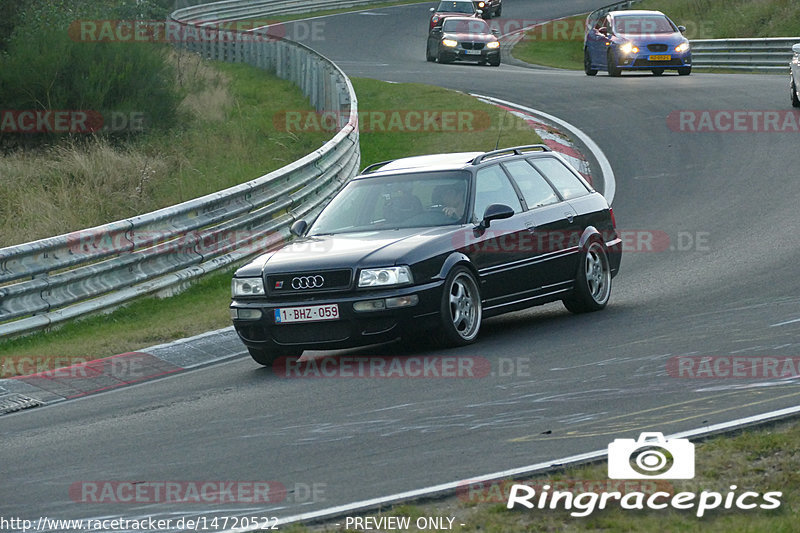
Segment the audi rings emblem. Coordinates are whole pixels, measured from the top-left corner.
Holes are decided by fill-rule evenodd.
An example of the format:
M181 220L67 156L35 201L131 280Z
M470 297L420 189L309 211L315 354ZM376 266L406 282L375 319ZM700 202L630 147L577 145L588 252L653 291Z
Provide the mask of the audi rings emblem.
M313 276L307 276L297 277L293 278L291 284L292 288L296 290L307 289L321 288L324 283L324 278L320 275Z

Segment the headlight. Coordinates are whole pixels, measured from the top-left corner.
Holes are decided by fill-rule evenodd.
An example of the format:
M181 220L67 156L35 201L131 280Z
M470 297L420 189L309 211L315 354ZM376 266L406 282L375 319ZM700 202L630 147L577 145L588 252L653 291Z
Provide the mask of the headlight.
M676 47L675 50L676 52L681 53L688 51L690 48L690 44L687 40L686 42L683 42Z
M232 283L232 298L247 296L263 296L265 292L264 284L262 278L233 278Z
M633 53L638 53L639 51L638 47L637 47L631 42L627 42L620 47L621 52L627 55Z
M358 287L378 287L408 284L413 282L412 275L409 266L392 267L371 269L365 269L360 272Z
M458 44L458 42L454 40L448 39L444 39L442 42L443 45L447 47L456 47Z
M499 48L500 44L500 43L496 41L494 42L490 42L486 44L487 49L494 49Z
M485 8L485 3L483 2L479 2L478 4L478 8L481 8L481 10L484 6Z

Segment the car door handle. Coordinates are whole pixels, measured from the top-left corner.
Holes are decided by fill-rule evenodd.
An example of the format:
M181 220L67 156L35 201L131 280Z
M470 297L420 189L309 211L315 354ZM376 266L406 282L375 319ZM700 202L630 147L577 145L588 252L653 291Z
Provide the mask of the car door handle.
M574 219L575 213L569 212L565 212L564 214L569 223L572 223Z
M531 232L535 232L536 227L534 222L530 221L526 221L525 224L526 228Z

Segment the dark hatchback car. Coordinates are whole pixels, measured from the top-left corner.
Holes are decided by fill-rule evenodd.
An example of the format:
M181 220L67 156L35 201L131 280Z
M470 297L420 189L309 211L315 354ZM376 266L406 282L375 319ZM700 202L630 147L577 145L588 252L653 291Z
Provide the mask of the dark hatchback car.
M499 66L501 62L500 45L496 34L496 30L492 30L484 20L480 19L457 17L446 18L442 25L432 29L429 34L426 47L426 60L432 62L437 60L441 63L448 63L454 61L476 61L480 64L488 63L493 66Z
M494 16L502 16L502 0L474 0L473 3L477 9L482 12L482 17L486 19L492 18Z
M483 318L559 300L572 312L579 313L603 309L609 300L612 280L619 268L622 248L609 204L563 158L540 145L504 149L485 153L458 153L414 157L374 165L349 182L310 225L298 220L291 229L298 238L239 269L233 278L231 313L235 329L256 362L270 366L279 356L299 357L304 349L335 349L390 341L399 337L432 339L441 345L464 345L475 341Z

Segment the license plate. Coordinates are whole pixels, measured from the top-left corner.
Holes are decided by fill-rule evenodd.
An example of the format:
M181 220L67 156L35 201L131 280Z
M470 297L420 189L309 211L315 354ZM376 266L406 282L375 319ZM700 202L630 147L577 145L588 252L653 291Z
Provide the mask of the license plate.
M482 51L478 50L465 50L465 54L470 55L480 55Z
M670 55L650 55L649 58L650 61L668 61L672 59Z
M304 322L312 322L330 320L339 320L339 311L337 303L336 304L323 305L301 307L279 308L274 310L275 323L278 324Z

